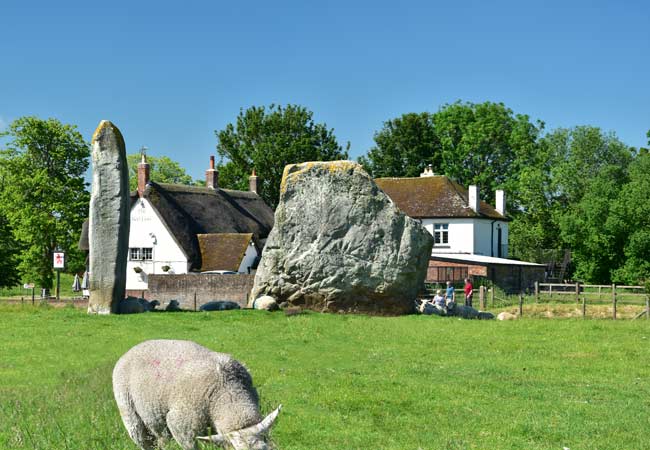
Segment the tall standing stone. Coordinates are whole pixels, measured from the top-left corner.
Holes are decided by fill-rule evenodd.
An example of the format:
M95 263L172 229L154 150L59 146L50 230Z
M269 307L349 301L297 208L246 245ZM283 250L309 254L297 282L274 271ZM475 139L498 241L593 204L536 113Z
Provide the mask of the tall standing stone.
M282 180L280 202L275 213L275 225L267 240L260 265L257 271L251 297L255 300L266 295L273 297L278 303L284 302L304 308L333 312L360 312L376 314L402 314L412 311L416 296L423 285L434 239L419 223L402 213L357 163L346 161L312 162L286 166Z
M125 145L122 135L118 128L109 121L102 120L96 130L92 139L92 150L93 172L89 225L90 293L88 312L95 314L105 314L116 313L119 301L125 298L127 254L128 250L130 201L128 172Z

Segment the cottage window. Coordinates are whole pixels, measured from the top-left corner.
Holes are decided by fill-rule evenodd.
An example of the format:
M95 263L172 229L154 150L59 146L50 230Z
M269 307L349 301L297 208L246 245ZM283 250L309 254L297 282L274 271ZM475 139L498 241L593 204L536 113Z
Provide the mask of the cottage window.
M142 259L145 260L151 260L153 259L152 254L152 248L142 248Z
M149 260L149 261L153 259L153 248L129 248L129 254L130 260Z
M448 230L449 224L434 224L434 245L448 245L449 242L448 237Z
M140 249L141 248L130 248L130 259L133 260L139 260L141 259L140 254L141 256Z

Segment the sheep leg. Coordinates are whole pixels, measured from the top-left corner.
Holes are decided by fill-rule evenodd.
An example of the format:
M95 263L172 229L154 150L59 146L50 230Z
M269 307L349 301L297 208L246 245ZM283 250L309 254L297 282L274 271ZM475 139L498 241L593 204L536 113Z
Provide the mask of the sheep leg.
M167 427L178 444L185 450L200 450L196 440L197 432L200 428L200 421L197 415L192 411L183 411L176 409L171 409L166 416Z
M134 406L128 397L128 395L116 391L116 398L121 417L129 435L134 442L143 450L154 450L156 446L156 439L149 431L140 417L135 410Z

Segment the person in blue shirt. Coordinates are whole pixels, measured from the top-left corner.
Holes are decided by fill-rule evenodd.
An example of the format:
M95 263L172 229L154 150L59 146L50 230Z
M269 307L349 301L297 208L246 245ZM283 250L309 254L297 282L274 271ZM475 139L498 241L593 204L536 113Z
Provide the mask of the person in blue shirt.
M447 305L454 304L455 304L455 290L452 284L451 285L451 281L447 281L447 285L446 292L445 296Z

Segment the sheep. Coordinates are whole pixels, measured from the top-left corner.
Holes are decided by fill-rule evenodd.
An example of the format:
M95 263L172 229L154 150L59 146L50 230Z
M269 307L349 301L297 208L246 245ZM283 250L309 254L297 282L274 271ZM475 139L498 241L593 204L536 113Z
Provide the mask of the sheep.
M157 300L150 302L142 298L138 298L129 296L118 303L118 314L130 314L147 312L152 311L160 304Z
M198 450L197 441L201 440L217 445L230 445L236 450L251 449L260 450L269 449L266 436L278 415L281 405L263 420L260 415L258 395L249 373L241 363L226 354L214 352L191 341L169 340L150 340L139 344L127 351L118 361L113 371L113 390L121 417L131 439L143 450L154 449L157 445L173 437L184 450ZM212 435L201 435L210 431L217 432Z

